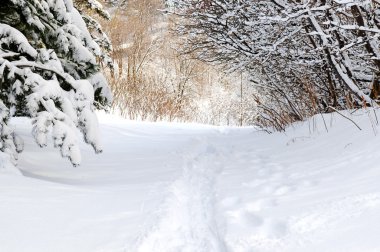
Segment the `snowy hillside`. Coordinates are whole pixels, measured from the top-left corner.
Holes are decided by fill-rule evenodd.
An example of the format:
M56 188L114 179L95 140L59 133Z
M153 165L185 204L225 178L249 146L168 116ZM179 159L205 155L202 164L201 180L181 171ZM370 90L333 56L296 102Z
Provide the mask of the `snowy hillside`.
M21 154L18 167L24 176L0 168L0 252L111 252L115 251L142 252L321 252L380 252L380 157L377 152L380 147L378 132L373 112L357 111L352 115L345 113L363 129L358 129L353 123L337 114L325 115L326 129L321 116L296 125L285 133L270 134L250 128L215 127L186 124L145 123L128 121L102 115L100 125L105 153L96 156L88 145L82 144L83 161L81 166L74 168L60 157L58 152L51 147L44 149L38 148L30 135L31 128L29 119L15 119L16 130L25 140L25 151Z

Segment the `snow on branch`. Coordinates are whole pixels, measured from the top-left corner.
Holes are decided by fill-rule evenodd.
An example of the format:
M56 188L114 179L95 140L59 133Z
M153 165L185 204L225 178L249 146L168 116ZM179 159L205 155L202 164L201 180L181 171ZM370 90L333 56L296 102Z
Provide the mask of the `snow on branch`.
M59 148L62 156L68 158L75 167L82 162L79 147L78 131L82 132L85 142L91 145L97 154L102 151L95 112L96 107L108 106L112 98L106 80L99 71L100 67L97 62L97 58L104 56L96 39L92 37L85 22L71 0L41 1L29 0L17 1L5 0L12 10L0 25L0 125L0 151L9 153L16 161L19 148L18 139L8 125L10 116L19 115L32 117L33 128L32 133L38 145L42 147L46 146L50 135L55 147ZM23 15L28 24L19 25L15 23L13 16ZM88 0L92 8L100 10L101 6L96 0ZM96 26L96 20L91 20L92 25L101 33L101 27Z

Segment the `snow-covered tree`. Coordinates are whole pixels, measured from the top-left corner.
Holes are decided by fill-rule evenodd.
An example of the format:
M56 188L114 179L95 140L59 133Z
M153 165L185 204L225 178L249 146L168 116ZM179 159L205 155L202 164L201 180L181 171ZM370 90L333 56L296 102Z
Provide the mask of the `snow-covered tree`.
M178 21L176 31L183 35L182 52L193 55L199 59L210 63L224 65L227 69L247 72L259 82L255 84L259 93L258 106L263 109L261 119L266 121L270 118L275 118L275 127L297 120L301 120L307 116L334 108L345 108L374 105L373 101L378 99L380 94L380 71L379 1L361 0L318 0L312 1L290 0L171 0L170 12L176 15Z
M95 109L108 106L112 98L106 80L100 72L100 62L109 62L106 51L110 49L110 45L100 26L90 15L85 13L85 9L92 9L107 16L100 3L95 0L83 0L79 1L65 0L2 0L0 7L0 151L10 154L13 160L17 160L17 152L21 151L22 144L9 124L10 118L16 116L27 116L32 118L33 128L32 133L38 145L42 147L47 145L49 136L52 137L55 147L59 148L63 157L67 157L74 166L81 163L77 128L82 132L85 142L91 145L96 152L101 152Z

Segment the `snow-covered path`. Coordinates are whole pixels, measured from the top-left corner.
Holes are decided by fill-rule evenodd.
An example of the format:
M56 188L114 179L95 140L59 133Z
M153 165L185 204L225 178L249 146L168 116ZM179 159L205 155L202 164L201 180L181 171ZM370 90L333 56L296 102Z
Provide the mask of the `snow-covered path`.
M364 130L359 132L350 122L335 115L329 118L329 133L325 131L323 123L317 118L312 125L317 125L316 129L309 130L310 124L306 122L286 132L269 135L251 128L225 128L195 125L139 123L104 117L101 122L105 153L96 156L89 147L83 145L83 164L77 168L72 168L68 161L63 161L53 148L39 149L29 136L30 126L26 119L16 120L17 130L26 140L25 151L21 156L19 167L25 176L0 172L0 252L48 252L52 251L105 252L121 251L132 252L270 252L318 252L322 251L341 252L363 252L380 251L380 157L377 153L380 143L366 114L354 118Z
M147 252L154 251L160 251L175 252L180 251L189 252L193 251L204 252L222 252L226 251L223 239L220 234L216 217L215 200L215 182L222 167L223 163L218 151L206 141L195 141L193 146L188 149L184 154L183 174L170 186L169 194L165 200L157 220L157 224L147 231L137 248L132 248L131 251Z

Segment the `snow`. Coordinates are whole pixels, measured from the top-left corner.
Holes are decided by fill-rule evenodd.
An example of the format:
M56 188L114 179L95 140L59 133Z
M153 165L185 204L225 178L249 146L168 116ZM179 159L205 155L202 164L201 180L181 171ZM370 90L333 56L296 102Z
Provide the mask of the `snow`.
M109 87L108 89L108 83L106 79L102 73L99 72L89 77L91 78L88 79L92 85L94 90L96 90L100 89L100 93L102 97L109 101L112 101L113 97L113 96ZM117 66L117 65L118 64L114 65Z
M74 8L73 8L69 14L71 18L71 22L76 26L73 26L79 28L80 31L77 35L82 34L83 37L88 47L92 49L95 55L100 56L101 54L101 50L98 44L93 40L89 31L79 11ZM79 59L82 59L82 57L86 57L90 58L94 56L93 55L85 50L79 50L80 46L77 46L78 50L82 55L79 56ZM72 36L72 40L74 40L76 36ZM89 56L86 56L87 52ZM75 44L74 41L73 44Z
M380 230L380 157L377 153L380 145L374 110L360 110L353 113L343 112L346 116L355 121L363 130L358 129L353 123L336 113L324 115L325 126L321 116L316 116L306 122L295 124L284 133L269 134L251 127L241 128L208 126L195 124L149 123L129 121L106 115L99 115L99 122L104 152L99 155L94 154L90 147L82 142L82 165L74 168L56 152L52 146L40 149L29 134L32 127L29 119L19 118L12 120L17 132L25 141L24 151L19 157L18 169L4 163L0 152L0 251L15 252L67 251L90 252L111 251L222 252L229 251L308 252L319 251L342 252L363 252L380 251L380 241L378 237ZM23 176L17 173L19 168Z
M0 23L0 44L1 48L3 48L4 44L7 46L12 43L16 45L17 45L19 52L28 54L29 55L34 58L37 56L37 51L31 46L26 38L22 33L10 26L9 25ZM2 49L0 51L2 54Z

